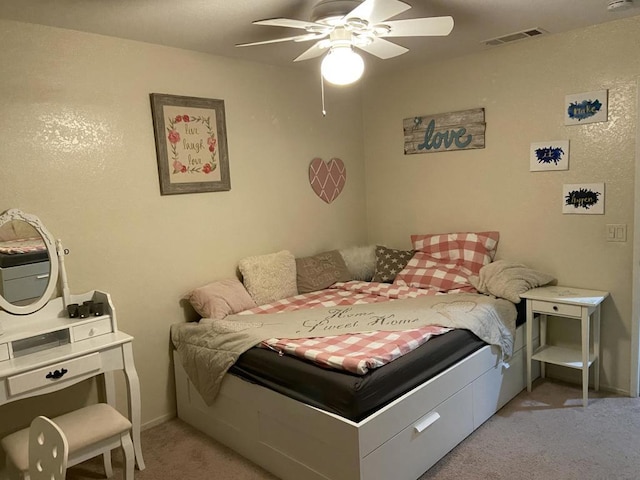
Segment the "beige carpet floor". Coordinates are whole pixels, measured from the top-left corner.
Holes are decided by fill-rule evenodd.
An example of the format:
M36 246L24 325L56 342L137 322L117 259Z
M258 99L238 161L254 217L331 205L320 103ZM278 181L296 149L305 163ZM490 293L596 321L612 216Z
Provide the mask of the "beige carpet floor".
M640 400L607 393L590 391L590 405L585 411L581 405L581 391L580 387L543 380L536 383L531 393L523 392L508 404L420 478L420 480L575 480L640 480ZM178 419L174 419L141 433L146 470L134 472L136 480L276 480L273 476ZM69 469L67 480L83 480L103 478L101 463L95 459ZM122 480L121 456L118 450L114 455L115 480Z

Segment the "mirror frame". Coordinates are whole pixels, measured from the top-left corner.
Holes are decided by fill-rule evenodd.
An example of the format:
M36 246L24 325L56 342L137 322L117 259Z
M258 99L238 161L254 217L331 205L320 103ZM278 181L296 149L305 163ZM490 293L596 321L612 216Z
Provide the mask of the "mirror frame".
M35 228L42 238L46 246L49 257L50 265L49 280L46 289L40 298L33 303L26 305L15 305L6 300L4 297L0 296L0 308L10 313L20 315L26 315L31 314L39 310L47 304L51 298L57 284L59 271L59 265L55 240L48 230L43 225L39 218L34 215L28 214L18 209L9 209L0 216L0 228L5 224L15 220L23 221Z

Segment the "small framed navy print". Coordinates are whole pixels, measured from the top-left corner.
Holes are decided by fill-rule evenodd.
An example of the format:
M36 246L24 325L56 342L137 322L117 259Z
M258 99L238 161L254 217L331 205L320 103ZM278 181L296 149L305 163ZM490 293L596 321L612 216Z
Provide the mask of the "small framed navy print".
M530 171L569 170L569 140L555 140L557 141L537 142L531 143L530 152Z
M589 92L565 96L565 110L564 115L565 121L565 125L577 125L600 122L606 122L608 119L608 90L602 90L600 91Z
M605 183L594 183L592 184L567 184L563 185L563 214L604 214L605 192Z

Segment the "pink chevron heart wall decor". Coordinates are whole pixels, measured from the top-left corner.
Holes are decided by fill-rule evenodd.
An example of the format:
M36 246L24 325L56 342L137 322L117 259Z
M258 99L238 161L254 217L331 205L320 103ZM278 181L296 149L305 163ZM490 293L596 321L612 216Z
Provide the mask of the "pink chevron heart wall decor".
M342 160L338 158L332 158L328 163L320 158L314 158L310 164L309 169L309 178L310 184L314 192L324 201L329 204L339 196L343 189L346 182L346 169Z

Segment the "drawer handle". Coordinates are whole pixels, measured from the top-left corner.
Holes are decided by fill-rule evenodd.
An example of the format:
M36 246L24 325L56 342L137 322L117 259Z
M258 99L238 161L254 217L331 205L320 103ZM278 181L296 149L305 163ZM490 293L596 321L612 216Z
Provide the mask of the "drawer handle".
M436 412L433 412L427 416L414 426L415 433L420 433L440 419L440 415Z
M53 372L49 372L46 376L47 379L51 379L56 380L62 378L68 371L67 369L63 368L60 370L56 370Z
M37 280L49 278L50 275L48 274L43 274L41 275L37 275L36 278Z
M552 309L557 312L559 309L560 308L556 305L553 305Z

